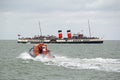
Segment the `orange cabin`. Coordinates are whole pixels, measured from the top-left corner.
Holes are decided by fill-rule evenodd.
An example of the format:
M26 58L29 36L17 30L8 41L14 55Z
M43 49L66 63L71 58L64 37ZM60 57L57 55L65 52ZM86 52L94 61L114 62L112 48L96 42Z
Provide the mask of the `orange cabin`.
M36 46L35 44L34 51L35 56L38 56L40 54L47 54L49 50L48 49L47 45L45 44L37 44ZM45 51L43 51L43 45L45 48L44 47Z

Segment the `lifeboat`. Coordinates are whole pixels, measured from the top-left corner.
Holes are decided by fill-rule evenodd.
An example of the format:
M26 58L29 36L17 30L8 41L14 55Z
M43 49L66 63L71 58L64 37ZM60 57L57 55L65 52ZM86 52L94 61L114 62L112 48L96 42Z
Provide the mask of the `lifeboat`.
M46 44L42 43L38 44L37 43L34 47L29 50L29 54L33 57L34 57L40 56L49 58L53 58L55 57L50 54L50 50L48 50L48 46Z

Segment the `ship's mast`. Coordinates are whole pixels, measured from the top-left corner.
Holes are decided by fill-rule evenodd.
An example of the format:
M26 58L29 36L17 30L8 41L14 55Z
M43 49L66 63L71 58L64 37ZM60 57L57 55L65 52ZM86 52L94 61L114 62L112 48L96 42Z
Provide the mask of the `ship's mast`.
M40 24L40 20L39 23L39 24L40 36L42 36L42 32Z
M88 23L89 33L90 39L91 37L91 30L89 20L88 18Z
M44 42L42 38L42 31L40 23L40 22L39 20L39 25L40 35L41 36L38 38L42 40L39 42L43 43Z

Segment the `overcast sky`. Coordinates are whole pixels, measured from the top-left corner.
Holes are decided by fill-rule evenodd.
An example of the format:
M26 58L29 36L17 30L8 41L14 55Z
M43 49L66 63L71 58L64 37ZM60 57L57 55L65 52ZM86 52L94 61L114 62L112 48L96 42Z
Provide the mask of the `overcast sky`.
M43 35L53 35L57 36L58 33L57 32L58 30L62 30L65 38L66 36L66 30L71 29L72 34L77 33L82 33L86 36L89 36L88 23L88 18L90 22L92 36L104 38L106 40L120 40L120 0L0 0L0 39L16 39L19 37L16 35L21 34L23 38L24 37L32 37L35 35L39 35L39 27L38 23L40 20Z

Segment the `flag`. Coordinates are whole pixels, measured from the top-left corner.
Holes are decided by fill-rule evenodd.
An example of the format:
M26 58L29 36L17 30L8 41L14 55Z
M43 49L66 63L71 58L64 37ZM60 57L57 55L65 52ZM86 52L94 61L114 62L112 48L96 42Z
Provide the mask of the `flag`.
M19 33L18 36L21 36Z

